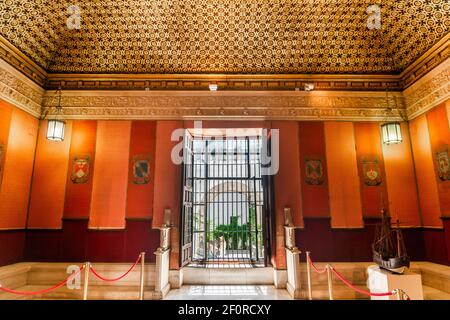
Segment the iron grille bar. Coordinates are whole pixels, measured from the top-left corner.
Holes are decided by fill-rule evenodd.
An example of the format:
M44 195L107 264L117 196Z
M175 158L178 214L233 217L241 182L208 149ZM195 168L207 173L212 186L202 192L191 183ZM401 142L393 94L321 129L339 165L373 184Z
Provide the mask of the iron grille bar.
M260 168L261 164L260 157L261 141L260 137L250 137L240 138L234 137L234 139L217 138L203 139L194 138L192 149L191 177L192 195L191 193L192 209L191 234L193 238L192 248L193 256L193 261L200 265L212 265L221 267L265 265L266 261L264 245L265 216L264 193Z

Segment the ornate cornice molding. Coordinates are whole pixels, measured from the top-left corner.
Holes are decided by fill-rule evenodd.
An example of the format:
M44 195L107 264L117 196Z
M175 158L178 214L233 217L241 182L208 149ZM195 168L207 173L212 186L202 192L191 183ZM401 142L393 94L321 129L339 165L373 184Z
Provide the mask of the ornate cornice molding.
M408 119L413 119L443 102L450 99L450 56L449 58L420 79L411 86L406 89L403 93L407 110Z
M78 74L49 74L46 89L53 89L60 87L66 90L154 90L193 90L197 91L208 90L208 85L215 82L222 91L272 91L303 90L305 83L314 83L316 90L345 91L378 91L383 90L387 87L392 91L402 91L399 77L394 75L354 75L350 74L328 75L289 74L271 75L253 74L255 75L194 74Z
M392 114L386 114L386 95L381 92L332 92L328 91L300 92L243 91L235 92L226 91L220 92L168 91L64 91L62 101L63 111L65 119L179 119L203 119L207 118L226 119L279 119L369 121L400 120L404 107L404 102L400 93L391 93L389 103L393 110ZM49 116L54 115L57 102L57 95L53 92L47 92L43 100L43 107L49 110Z
M29 113L36 117L41 116L41 111L42 99L46 91L10 65L2 59L0 59L0 97Z
M447 34L438 42L424 54L407 68L400 74L401 86L405 89L412 85L425 75L436 67L441 64L450 57L450 34Z
M25 55L0 34L0 57L36 83L48 90L55 90L60 87L66 90L145 90L192 90L196 91L207 90L210 83L217 83L222 90L240 91L244 90L267 91L294 90L298 88L302 90L305 83L314 83L317 90L329 91L383 91L388 87L390 91L401 91L412 85L437 66L450 57L450 34L447 34L424 54L408 67L400 75L380 75L334 74L239 74L106 74L65 74L49 73Z
M399 119L403 108L407 109L408 118L412 119L450 98L450 36L447 35L412 65L399 75L242 75L120 75L48 74L0 36L0 97L37 117L41 115L41 106L54 107L54 92L46 91L38 84L47 81L47 87L52 90L62 85L64 111L68 118L125 119L187 119L206 118L281 119L378 121ZM391 99L390 103L394 108L394 113L386 117L385 86L389 87ZM306 82L316 84L316 90L308 93L301 90ZM217 92L210 92L207 87L211 83L217 83L221 89ZM402 92L398 92L403 86L407 88Z
M2 36L0 34L0 57L25 75L36 83L43 87L44 87L48 76L47 72L33 61L21 52L7 40Z
M314 83L317 90L344 91L384 91L387 87L391 91L401 91L409 87L434 68L450 57L450 33L444 37L399 75L378 75L334 74L290 74L266 75L250 74L246 75L232 74L228 75L184 74L55 74L48 74L46 89L53 89L60 87L66 90L142 90L146 88L150 90L207 90L210 83L216 83L223 90L294 90L299 87L302 91L305 83Z

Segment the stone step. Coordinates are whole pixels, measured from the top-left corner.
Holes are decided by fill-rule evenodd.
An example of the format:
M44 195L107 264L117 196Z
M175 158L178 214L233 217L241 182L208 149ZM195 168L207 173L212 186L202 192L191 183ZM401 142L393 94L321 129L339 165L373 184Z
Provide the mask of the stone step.
M270 267L252 268L244 268L240 269L236 268L207 268L185 267L183 270L183 283L186 285L231 285L235 284L238 285L273 285L274 281L274 269Z
M79 264L63 263L44 263L34 265L29 269L26 285L46 285L51 286L59 282L68 277L67 267L71 265L77 265ZM99 279L91 272L89 275L89 281L91 285L106 286L139 286L141 269L140 265L136 265L135 268L122 279L115 282L106 282ZM95 271L103 277L111 279L119 277L123 274L130 268L131 264L93 264ZM155 264L146 264L145 269L145 283L149 285L153 285L155 278ZM84 272L82 271L80 275L82 283L84 281Z
M423 287L424 299L427 300L450 300L450 294L440 290L427 286L424 285Z
M15 266L10 268L4 267L0 268L1 269L0 274L0 284L4 286L9 288L13 288L26 285L29 270L29 266L25 266L21 265L22 266Z
M88 300L139 300L139 286L118 286L113 288L102 286L90 286L88 293ZM25 299L32 299L37 300L41 299L72 300L81 300L83 296L83 288L77 289L70 289L65 286L48 293L30 296L23 296L6 293L0 294L0 299L8 300ZM144 299L149 300L158 299L153 287L144 287ZM27 285L14 290L23 291L37 291L48 288L48 286L36 285Z
M422 281L423 285L434 288L445 293L450 294L450 266L448 266L427 262L414 262L411 266L411 271L422 274Z
M356 300L354 299L365 300L370 299L368 296L357 292L350 288L345 285L333 285L333 299L336 300ZM312 287L312 294L313 300L328 300L329 298L328 285L316 285ZM368 289L363 286L356 286L359 288L367 291ZM307 287L302 288L303 292L307 295ZM306 300L309 297L305 296Z

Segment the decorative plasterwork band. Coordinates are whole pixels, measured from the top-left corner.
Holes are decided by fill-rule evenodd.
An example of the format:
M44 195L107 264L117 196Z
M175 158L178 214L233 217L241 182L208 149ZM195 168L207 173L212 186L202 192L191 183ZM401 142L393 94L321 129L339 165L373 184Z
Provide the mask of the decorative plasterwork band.
M404 107L404 102L400 93L391 93L389 99L389 106L394 110L390 113L386 113L386 97L384 92L347 92L325 91L303 92L244 91L234 92L226 91L220 92L164 91L64 91L62 99L63 114L66 119L196 119L214 118L219 119L283 119L369 121L400 120ZM54 115L58 100L55 92L48 91L43 101L44 107L49 110L49 116Z
M437 67L423 77L405 90L403 93L407 109L407 114L409 119L412 119L429 110L441 103L449 99L450 99L450 58L446 58L448 59L442 63Z
M44 95L45 91L44 89L28 78L23 74L11 66L4 60L0 59L0 97L22 109L36 117L40 117L41 111L42 99Z

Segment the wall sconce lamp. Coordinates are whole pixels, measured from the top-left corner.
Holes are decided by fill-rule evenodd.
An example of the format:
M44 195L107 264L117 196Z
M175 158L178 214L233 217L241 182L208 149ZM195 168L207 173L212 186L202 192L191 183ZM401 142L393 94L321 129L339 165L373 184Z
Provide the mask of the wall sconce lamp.
M52 141L61 142L64 140L65 132L65 121L58 119L58 115L60 115L62 110L61 103L61 97L62 95L61 88L58 88L58 104L56 108L56 115L54 119L49 119L48 122L46 139Z

